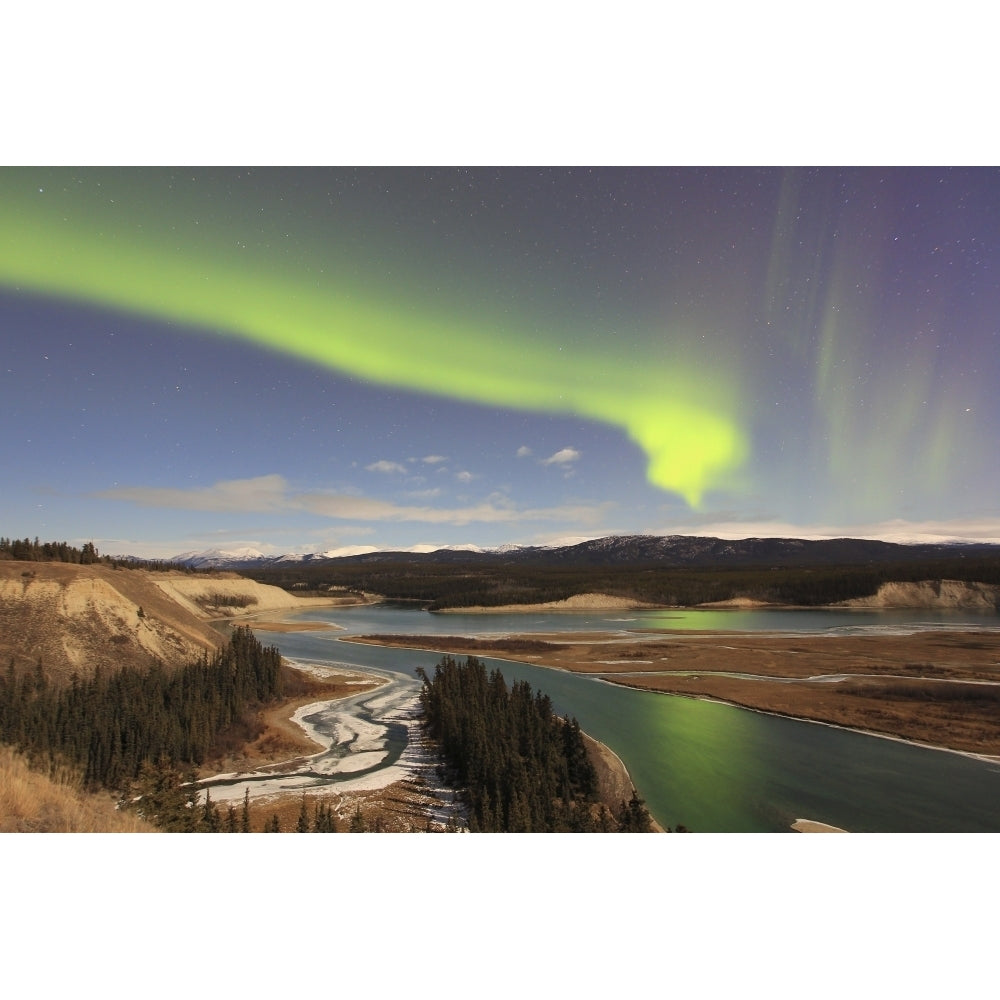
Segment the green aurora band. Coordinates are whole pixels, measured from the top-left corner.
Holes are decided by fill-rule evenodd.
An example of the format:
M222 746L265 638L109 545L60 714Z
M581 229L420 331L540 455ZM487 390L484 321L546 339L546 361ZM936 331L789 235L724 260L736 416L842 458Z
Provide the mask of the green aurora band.
M671 357L651 363L649 358L627 359L608 337L565 351L544 339L482 322L416 311L397 304L385 305L368 290L364 299L328 276L321 251L292 262L285 254L238 242L232 221L202 213L192 227L192 207L182 199L166 204L152 195L143 204L136 188L124 207L70 190L48 198L27 196L25 182L12 171L0 171L0 283L15 291L58 297L121 310L233 337L376 383L481 404L594 419L621 429L646 453L648 481L698 507L709 489L731 487L748 454L748 442L736 419L737 383L714 363L709 370L684 353L679 336L670 338ZM131 181L141 180L142 171L132 171Z

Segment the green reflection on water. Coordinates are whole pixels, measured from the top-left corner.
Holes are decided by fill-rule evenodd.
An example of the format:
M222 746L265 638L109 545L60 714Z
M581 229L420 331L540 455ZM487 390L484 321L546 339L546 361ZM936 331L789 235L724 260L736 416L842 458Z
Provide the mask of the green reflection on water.
M1000 831L1000 768L992 764L829 727L770 716L715 703L633 690L563 671L484 658L490 669L498 665L508 680L525 680L550 696L558 713L575 715L584 730L619 754L655 819L670 828L682 824L696 832L787 831L796 817L810 818L855 831ZM317 632L275 636L287 655L328 657L409 673L419 664L431 669L440 654L343 643ZM420 616L381 609L359 609L354 631L413 632ZM824 627L853 624L849 616L824 614ZM746 615L720 612L722 618L746 626ZM797 612L795 622L805 624L809 613ZM351 617L340 611L337 616L342 625ZM878 615L881 624L897 620ZM784 621L772 613L768 622Z
M706 831L759 830L779 828L765 823L755 810L751 790L759 787L771 777L768 756L754 752L760 745L755 734L759 718L747 712L736 712L723 706L674 697L645 695L636 691L628 706L632 717L628 726L618 728L619 752L638 788L644 789L651 812L672 828L681 823L689 829Z

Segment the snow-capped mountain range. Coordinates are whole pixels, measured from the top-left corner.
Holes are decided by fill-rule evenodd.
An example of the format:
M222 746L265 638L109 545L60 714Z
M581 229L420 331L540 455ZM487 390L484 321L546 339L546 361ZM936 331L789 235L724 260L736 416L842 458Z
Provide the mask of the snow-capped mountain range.
M664 566L783 565L840 565L941 558L949 556L1000 555L1000 545L965 543L939 543L905 544L869 539L846 538L815 540L796 538L762 538L726 539L704 536L682 536L627 535L595 538L571 544L543 546L504 545L488 549L471 544L436 547L422 544L406 549L380 550L373 546L352 546L319 552L267 555L251 547L183 553L170 561L195 568L246 570L289 564L313 564L342 559L361 561L420 561L447 562L496 559L506 562L575 566L654 564Z
M196 568L237 569L258 565L277 565L285 563L311 563L335 559L375 554L385 551L422 555L443 551L477 553L501 553L519 550L522 546L504 545L494 549L487 549L471 544L445 546L418 545L403 549L381 550L374 546L362 545L341 547L320 552L290 553L279 555L268 555L251 547L186 552L173 557L168 561Z

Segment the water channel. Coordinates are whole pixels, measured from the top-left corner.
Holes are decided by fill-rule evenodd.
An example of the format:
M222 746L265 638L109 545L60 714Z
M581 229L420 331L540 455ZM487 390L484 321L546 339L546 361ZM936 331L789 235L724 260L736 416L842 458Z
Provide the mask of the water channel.
M652 814L666 827L681 823L697 832L786 832L797 818L809 818L857 832L1000 831L1000 764L821 725L790 720L714 703L627 689L596 678L482 656L490 669L498 666L508 680L524 680L549 694L558 713L576 716L585 731L609 746L623 761ZM488 636L535 632L608 631L656 628L755 631L764 633L857 634L904 632L926 628L1000 628L996 615L903 611L682 611L434 615L414 607L386 604L352 608L311 609L287 619L335 622L344 630L261 635L289 658L314 663L336 663L378 672L391 681L376 697L355 698L333 710L341 727L372 725L379 717L378 698L393 711L416 691L415 668L431 671L441 654L351 643L351 635L385 633ZM390 763L399 757L399 745L384 757Z

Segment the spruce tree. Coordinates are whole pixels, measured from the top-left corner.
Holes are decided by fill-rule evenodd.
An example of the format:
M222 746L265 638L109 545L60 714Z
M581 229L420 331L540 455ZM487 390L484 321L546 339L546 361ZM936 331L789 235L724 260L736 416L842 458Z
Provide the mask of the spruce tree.
M201 822L199 829L203 832L219 832L221 828L221 824L218 813L217 807L212 802L209 789L206 789L205 796L205 801L202 813Z
M246 788L243 803L241 820L240 833L251 833L249 802L249 789Z
M619 823L619 832L632 833L647 833L652 832L652 821L643 801L638 795L637 791L633 789L631 799L627 804L622 801L622 812Z

